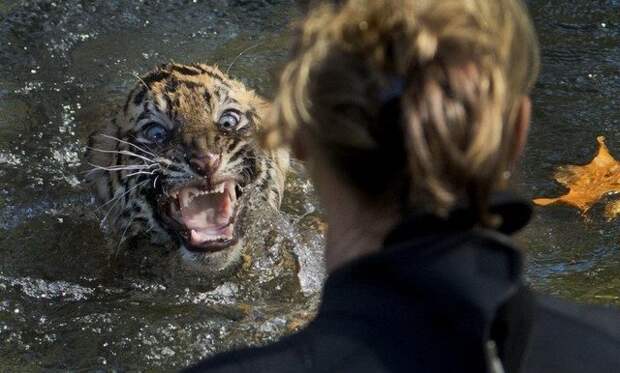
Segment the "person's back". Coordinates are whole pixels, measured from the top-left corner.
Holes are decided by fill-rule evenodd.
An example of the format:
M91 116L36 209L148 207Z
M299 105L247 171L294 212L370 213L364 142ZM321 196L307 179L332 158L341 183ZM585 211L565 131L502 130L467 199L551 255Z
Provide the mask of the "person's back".
M417 217L409 224L405 223L392 233L381 253L356 260L330 274L317 318L302 331L270 346L229 352L207 360L192 368L188 372L493 372L563 372L617 372L620 367L620 317L615 310L573 304L533 294L522 282L520 256L502 233L478 228L463 230L461 224L466 227L472 222L451 220L457 227L454 231L432 217ZM508 220L513 213L523 218L527 205L511 201L494 205ZM506 234L520 226L507 227Z
M328 223L326 258L328 275L318 316L304 330L268 346L229 352L203 361L187 371L238 372L620 372L620 314L617 310L572 304L536 295L524 284L521 253L511 244L509 235L529 222L530 205L501 193L510 179L510 172L525 143L530 112L529 92L535 82L539 61L537 41L523 4L518 0L351 0L320 4L308 14L297 36L293 57L284 70L270 125L264 130L263 141L266 147L289 145L304 160L317 189Z

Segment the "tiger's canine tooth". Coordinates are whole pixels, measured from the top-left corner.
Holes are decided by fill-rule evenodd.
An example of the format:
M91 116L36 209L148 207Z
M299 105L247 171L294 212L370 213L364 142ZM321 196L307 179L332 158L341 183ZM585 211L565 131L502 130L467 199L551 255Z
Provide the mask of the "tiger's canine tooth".
M180 199L182 208L184 208L188 207L191 202L193 198L193 189L191 188L182 188L180 192Z
M238 141L234 131L225 132L204 128L202 121L184 121L183 126L172 118L173 110L144 104L151 99L160 100L171 98L172 92L165 88L182 76L186 76L210 93L217 89L222 96L242 98L237 105L242 112L250 111L268 104L266 100L240 85L216 67L205 65L189 65L165 64L158 67L142 77L162 77L161 84L151 85L148 95L137 95L134 87L129 95L126 109L119 111L114 121L105 120L106 125L90 137L93 147L103 152L91 151L85 156L90 163L104 167L115 167L137 165L146 157L150 159L158 172L150 177L158 181L135 187L137 192L126 195L134 201L152 206L142 212L147 219L147 223L130 221L131 230L126 224L126 219L120 219L122 213L132 213L132 202L111 211L122 234L156 233L169 233L173 230L179 233L178 248L183 254L184 261L197 271L218 272L232 264L239 253L243 243L244 232L234 230L234 222L237 216L254 197L263 196L271 207L278 208L280 203L268 189L256 189L256 195L250 194L263 179L257 172L245 172L259 166L258 160L268 168L266 175L270 175L269 186L281 191L288 162L288 152L264 152L259 150L253 135ZM188 151L190 147L198 146L198 140L206 132L210 136L237 141L233 149L222 149L219 155L218 167L209 167L209 171L218 171L207 175L197 174L191 162L193 155ZM226 110L227 101L213 101L210 105L185 105L194 101L194 89L175 91L176 99L170 102L179 115L189 118L209 117L215 112ZM139 114L149 114L157 125L175 132L174 139L165 139L165 146L149 146L141 142L133 144L133 139L139 131L146 132L147 127L134 120ZM112 172L90 174L94 192L98 194L101 203L107 203L109 196L117 196L127 191L127 185L116 182ZM222 226L200 221L202 215L208 215L204 210L207 206L217 207L215 216L209 219L227 224ZM123 151L130 148L138 157L110 157L103 153ZM212 244L214 235L218 240L231 239L231 246ZM231 163L232 155L241 155L241 160L251 160L248 164L241 162ZM245 200L235 203L243 190L249 191ZM190 221L192 217L198 222L197 226L188 226L184 221ZM166 193L172 202L166 206L165 201L161 192ZM144 176L135 174L133 181ZM152 192L158 198L151 201ZM192 247L192 240L200 245ZM218 79L213 79L212 74L218 75ZM142 82L138 82L136 87L141 87ZM257 120L262 120L262 115L258 115ZM186 70L194 72L188 76ZM210 229L199 229L204 226Z

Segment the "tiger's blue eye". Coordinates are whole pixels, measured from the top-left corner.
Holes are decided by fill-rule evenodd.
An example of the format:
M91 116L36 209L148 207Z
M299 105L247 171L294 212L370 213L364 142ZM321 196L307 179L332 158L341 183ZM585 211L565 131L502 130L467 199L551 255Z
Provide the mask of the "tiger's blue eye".
M240 114L236 111L230 110L225 112L224 112L218 121L218 125L221 129L226 130L233 130L239 125L240 121Z
M167 128L162 125L154 122L147 125L147 127L144 131L144 136L150 141L157 143L161 143L165 142L168 138L169 132Z

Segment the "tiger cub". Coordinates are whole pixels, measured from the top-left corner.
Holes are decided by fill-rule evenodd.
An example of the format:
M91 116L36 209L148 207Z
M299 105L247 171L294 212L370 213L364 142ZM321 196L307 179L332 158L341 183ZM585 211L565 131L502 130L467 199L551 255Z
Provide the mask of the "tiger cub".
M94 168L87 177L114 224L123 238L147 233L154 241L162 238L176 240L184 262L194 269L205 272L220 272L239 260L242 249L243 230L238 221L250 203L267 204L276 209L280 205L289 158L285 149L269 153L258 146L256 136L261 129L261 120L269 104L265 100L215 67L203 64L163 64L141 78L114 119L105 127L90 136L86 159Z

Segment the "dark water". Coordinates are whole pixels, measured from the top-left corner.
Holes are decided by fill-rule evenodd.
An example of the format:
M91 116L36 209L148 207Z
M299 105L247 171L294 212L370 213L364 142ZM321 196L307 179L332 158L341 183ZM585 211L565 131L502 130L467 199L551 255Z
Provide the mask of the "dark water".
M316 214L311 185L295 171L291 174L282 213L277 215L256 211L253 227L246 233L248 261L237 275L219 281L209 280L175 267L166 253L150 246L115 256L118 237L98 225L103 213L97 212L89 193L78 183L84 168L80 158L87 135L109 118L136 80L135 76L164 61L215 63L266 95L272 91L271 72L286 54L287 26L296 9L287 1L189 1L44 1L0 3L0 253L0 371L51 369L102 370L165 370L182 367L206 355L240 345L263 343L299 327L312 316L322 278L322 238L313 221Z
M620 157L620 0L586 0L582 1L538 0L528 2L534 17L542 48L542 74L534 94L534 116L526 152L518 178L519 192L529 197L564 195L565 190L552 180L553 171L560 164L587 164L596 154L596 135L605 135L609 148L616 159ZM602 213L604 203L595 206L584 219L576 209L564 206L537 208L535 218L521 236L529 255L528 275L533 285L545 292L581 301L620 305L620 220L607 222Z
M170 370L212 353L240 345L267 342L298 327L311 317L323 274L321 268L321 236L314 223L316 203L301 170L291 175L282 214L256 213L256 226L248 233L251 262L235 277L218 281L202 279L166 264L166 255L155 250L114 257L117 239L102 227L90 196L80 185L81 155L87 135L109 116L135 81L135 76L164 61L217 63L236 77L268 96L273 90L272 74L287 55L288 23L299 14L291 0L148 1L0 1L0 261L0 371L73 370ZM534 121L524 162L517 175L517 187L524 196L555 195L563 191L550 177L559 164L588 162L595 150L595 136L604 134L611 150L620 158L619 114L620 68L620 0L538 1L529 1L541 36L544 69L534 96ZM588 302L620 305L620 222L607 222L595 207L586 220L570 207L539 208L533 223L518 237L528 249L528 278L541 291Z

